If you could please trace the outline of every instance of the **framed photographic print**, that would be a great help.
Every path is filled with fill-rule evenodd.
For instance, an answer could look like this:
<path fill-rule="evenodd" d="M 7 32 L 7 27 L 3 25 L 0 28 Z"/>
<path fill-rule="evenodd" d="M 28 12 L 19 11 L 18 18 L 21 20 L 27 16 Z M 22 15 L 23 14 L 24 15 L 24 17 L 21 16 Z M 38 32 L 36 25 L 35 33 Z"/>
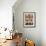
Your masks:
<path fill-rule="evenodd" d="M 23 15 L 23 26 L 26 27 L 31 28 L 36 27 L 36 12 L 24 12 Z"/>

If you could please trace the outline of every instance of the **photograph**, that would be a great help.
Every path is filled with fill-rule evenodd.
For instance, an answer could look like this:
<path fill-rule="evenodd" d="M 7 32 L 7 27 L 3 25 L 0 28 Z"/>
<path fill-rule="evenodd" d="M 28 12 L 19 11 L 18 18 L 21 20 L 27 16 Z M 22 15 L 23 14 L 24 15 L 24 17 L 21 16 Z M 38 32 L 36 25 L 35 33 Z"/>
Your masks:
<path fill-rule="evenodd" d="M 28 28 L 32 27 L 35 27 L 36 25 L 36 13 L 34 12 L 24 12 L 23 15 L 23 23 L 24 27 L 30 27 Z"/>

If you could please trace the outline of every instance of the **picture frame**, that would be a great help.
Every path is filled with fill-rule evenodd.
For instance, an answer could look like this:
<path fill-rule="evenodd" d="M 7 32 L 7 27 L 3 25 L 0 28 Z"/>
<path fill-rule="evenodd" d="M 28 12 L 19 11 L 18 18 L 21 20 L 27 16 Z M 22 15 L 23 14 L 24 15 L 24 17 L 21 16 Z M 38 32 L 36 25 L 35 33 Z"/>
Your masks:
<path fill-rule="evenodd" d="M 36 12 L 24 12 L 23 15 L 23 26 L 29 28 L 37 27 L 36 26 Z"/>

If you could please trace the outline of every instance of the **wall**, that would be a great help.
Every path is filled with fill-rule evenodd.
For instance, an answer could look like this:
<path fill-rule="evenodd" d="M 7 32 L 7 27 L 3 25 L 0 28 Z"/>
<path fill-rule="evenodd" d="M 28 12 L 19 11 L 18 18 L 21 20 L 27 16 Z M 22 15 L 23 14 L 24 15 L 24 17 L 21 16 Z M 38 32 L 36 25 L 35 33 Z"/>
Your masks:
<path fill-rule="evenodd" d="M 13 14 L 12 14 L 12 7 L 16 1 L 16 0 L 0 0 L 0 27 L 3 27 L 3 28 L 5 27 L 11 30 L 12 29 L 12 16 Z M 10 35 L 9 31 L 7 30 L 7 32 L 3 31 L 4 29 L 2 30 L 2 29 L 0 29 L 0 33 L 1 33 L 0 35 L 0 38 L 5 38 L 5 35 L 7 36 L 7 35 Z M 1 32 L 2 32 L 2 33 Z"/>
<path fill-rule="evenodd" d="M 43 0 L 41 2 L 41 34 L 42 46 L 46 46 L 46 0 L 43 1 Z"/>
<path fill-rule="evenodd" d="M 41 1 L 39 0 L 23 0 L 18 6 L 13 8 L 14 15 L 15 23 L 14 21 L 15 27 L 18 31 L 18 32 L 22 32 L 23 34 L 24 39 L 27 39 L 25 38 L 29 39 L 34 40 L 36 44 L 36 46 L 41 46 L 41 36 L 40 32 L 41 32 L 40 28 L 41 24 Z M 34 28 L 24 28 L 23 25 L 23 12 L 36 12 L 36 27 Z M 15 4 L 14 6 L 16 6 Z"/>
<path fill-rule="evenodd" d="M 0 0 L 0 27 L 6 27 L 10 29 L 12 29 L 12 8 L 13 4 L 17 1 L 15 0 Z"/>

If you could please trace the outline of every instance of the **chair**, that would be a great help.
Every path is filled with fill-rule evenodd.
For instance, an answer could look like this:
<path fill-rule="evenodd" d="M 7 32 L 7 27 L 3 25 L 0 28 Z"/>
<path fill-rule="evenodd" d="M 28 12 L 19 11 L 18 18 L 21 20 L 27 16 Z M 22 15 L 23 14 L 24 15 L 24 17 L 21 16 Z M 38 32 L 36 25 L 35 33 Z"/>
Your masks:
<path fill-rule="evenodd" d="M 22 33 L 15 33 L 15 38 L 16 46 L 22 46 Z"/>
<path fill-rule="evenodd" d="M 25 42 L 25 46 L 35 46 L 35 43 L 31 40 L 26 40 Z"/>

